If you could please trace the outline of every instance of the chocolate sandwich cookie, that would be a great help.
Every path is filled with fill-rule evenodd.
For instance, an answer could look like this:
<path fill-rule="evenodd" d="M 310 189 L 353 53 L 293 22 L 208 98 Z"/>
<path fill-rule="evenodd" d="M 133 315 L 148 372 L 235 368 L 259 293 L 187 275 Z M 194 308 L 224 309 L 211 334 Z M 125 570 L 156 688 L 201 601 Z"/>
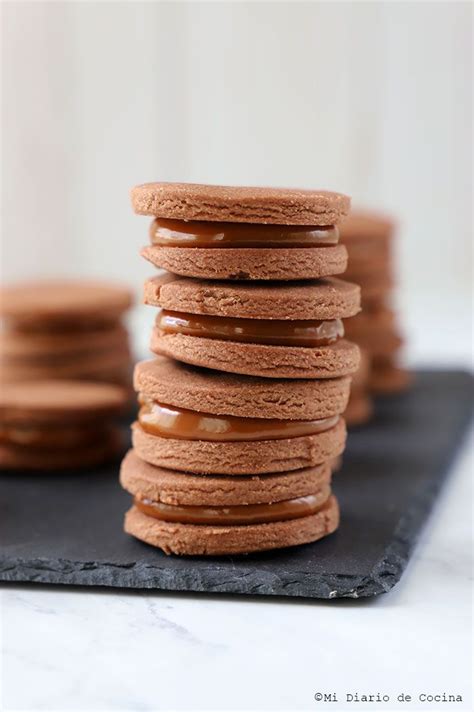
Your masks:
<path fill-rule="evenodd" d="M 359 356 L 357 347 L 343 338 L 345 329 L 341 320 L 359 312 L 360 291 L 359 286 L 331 278 L 316 281 L 275 284 L 235 283 L 164 276 L 148 280 L 145 285 L 145 303 L 161 307 L 152 333 L 151 348 L 153 352 L 178 359 L 187 363 L 233 373 L 278 378 L 333 378 L 353 373 L 357 369 Z"/>
<path fill-rule="evenodd" d="M 117 455 L 123 447 L 123 437 L 113 421 L 124 411 L 127 400 L 126 392 L 122 388 L 105 384 L 54 380 L 3 385 L 0 394 L 0 467 L 10 469 L 53 469 L 96 464 Z"/>
<path fill-rule="evenodd" d="M 289 473 L 236 477 L 192 475 L 185 472 L 175 472 L 152 466 L 140 460 L 132 450 L 123 461 L 120 478 L 123 487 L 134 496 L 134 504 L 126 515 L 124 531 L 169 553 L 185 555 L 219 555 L 245 553 L 289 546 L 311 542 L 334 531 L 338 524 L 338 506 L 330 491 L 331 470 L 328 464 Z"/>
<path fill-rule="evenodd" d="M 214 186 L 187 184 L 155 183 L 136 187 L 132 191 L 132 204 L 136 213 L 156 216 L 150 228 L 150 245 L 143 249 L 142 255 L 155 265 L 178 275 L 211 279 L 256 280 L 287 280 L 313 278 L 343 273 L 347 265 L 346 248 L 338 244 L 339 235 L 337 224 L 349 212 L 350 198 L 341 194 L 322 191 Z"/>
<path fill-rule="evenodd" d="M 312 466 L 336 456 L 342 451 L 345 441 L 345 427 L 341 415 L 347 403 L 350 379 L 346 377 L 324 381 L 302 380 L 275 380 L 218 373 L 161 358 L 136 365 L 134 381 L 141 406 L 132 434 L 135 450 L 142 460 L 157 466 L 197 473 L 212 473 L 236 475 L 278 472 Z"/>

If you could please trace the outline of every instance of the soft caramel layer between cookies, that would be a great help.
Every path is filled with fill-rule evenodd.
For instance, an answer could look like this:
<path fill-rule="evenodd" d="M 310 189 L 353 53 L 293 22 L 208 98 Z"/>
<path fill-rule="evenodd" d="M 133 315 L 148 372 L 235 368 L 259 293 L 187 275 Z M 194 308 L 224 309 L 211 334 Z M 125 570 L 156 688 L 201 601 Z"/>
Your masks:
<path fill-rule="evenodd" d="M 171 505 L 146 499 L 135 498 L 134 503 L 137 508 L 146 515 L 165 521 L 185 524 L 206 525 L 243 525 L 260 524 L 299 518 L 315 514 L 326 502 L 330 493 L 330 488 L 328 484 L 320 494 L 308 495 L 284 501 L 266 504 L 242 505 L 234 505 L 226 507 L 179 505 Z"/>
<path fill-rule="evenodd" d="M 190 314 L 166 310 L 161 310 L 156 319 L 156 326 L 163 334 L 181 334 L 205 338 L 227 340 L 237 342 L 266 344 L 272 345 L 318 347 L 331 344 L 344 336 L 344 327 L 341 319 L 327 320 L 267 320 Z"/>
<path fill-rule="evenodd" d="M 213 441 L 248 441 L 269 440 L 290 438 L 316 434 L 329 429 L 337 423 L 339 416 L 316 420 L 284 420 L 257 418 L 248 418 L 233 416 L 201 413 L 172 406 L 164 405 L 152 400 L 148 400 L 141 396 L 140 401 L 142 405 L 138 417 L 141 428 L 146 432 L 152 435 L 177 439 Z"/>
<path fill-rule="evenodd" d="M 322 227 L 304 226 L 293 226 L 197 221 L 187 221 L 156 218 L 150 226 L 150 238 L 153 245 L 172 247 L 227 248 L 251 247 L 256 248 L 279 247 L 323 247 L 336 245 L 340 236 L 337 226 Z"/>

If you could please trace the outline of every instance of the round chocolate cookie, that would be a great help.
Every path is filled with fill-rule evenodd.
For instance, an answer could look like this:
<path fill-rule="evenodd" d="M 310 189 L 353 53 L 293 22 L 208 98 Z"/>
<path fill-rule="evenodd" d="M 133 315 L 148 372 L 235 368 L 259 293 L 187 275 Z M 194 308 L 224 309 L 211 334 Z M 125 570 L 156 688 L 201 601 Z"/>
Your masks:
<path fill-rule="evenodd" d="M 323 320 L 352 317 L 360 311 L 360 286 L 335 278 L 296 282 L 289 284 L 263 284 L 231 283 L 223 281 L 199 280 L 165 275 L 148 279 L 144 286 L 144 300 L 146 304 L 162 307 L 167 310 L 196 314 L 265 320 Z"/>
<path fill-rule="evenodd" d="M 29 382 L 28 383 L 2 384 L 0 391 L 0 425 L 58 424 L 96 421 L 118 415 L 123 411 L 127 403 L 126 392 L 122 388 L 108 384 L 59 380 Z"/>
<path fill-rule="evenodd" d="M 314 434 L 276 439 L 230 440 L 211 440 L 164 437 L 146 432 L 137 421 L 132 427 L 132 437 L 133 445 L 138 456 L 150 464 L 169 469 L 200 474 L 250 475 L 290 471 L 314 466 L 336 457 L 344 450 L 346 435 L 345 424 L 343 418 L 338 418 L 335 424 L 329 423 L 326 429 Z"/>
<path fill-rule="evenodd" d="M 348 260 L 346 246 L 338 245 L 324 247 L 266 248 L 193 248 L 150 245 L 142 248 L 141 255 L 155 266 L 178 275 L 198 278 L 240 280 L 279 280 L 286 281 L 304 279 L 311 279 L 340 274 L 346 270 Z"/>
<path fill-rule="evenodd" d="M 160 403 L 206 413 L 254 418 L 265 418 L 306 420 L 327 418 L 344 412 L 349 397 L 350 377 L 320 380 L 306 379 L 270 379 L 218 372 L 185 364 L 168 358 L 158 357 L 154 360 L 140 362 L 135 366 L 134 383 L 136 391 Z"/>
<path fill-rule="evenodd" d="M 163 335 L 155 329 L 152 335 L 150 346 L 152 352 L 180 360 L 186 363 L 232 373 L 258 376 L 268 378 L 309 379 L 333 379 L 356 372 L 359 361 L 359 350 L 356 345 L 343 339 L 328 346 L 316 348 L 292 347 L 242 343 L 198 338 L 186 335 Z"/>
<path fill-rule="evenodd" d="M 140 186 L 132 192 L 135 207 L 151 200 L 156 216 L 150 227 L 150 246 L 143 249 L 142 255 L 153 264 L 174 274 L 198 278 L 242 280 L 289 280 L 318 278 L 344 272 L 347 265 L 347 252 L 344 246 L 338 245 L 339 233 L 336 223 L 341 219 L 347 199 L 337 194 L 306 191 L 287 191 L 268 189 L 221 188 L 213 186 L 183 186 L 156 184 L 152 186 Z M 300 224 L 304 213 L 312 217 L 312 222 Z"/>
<path fill-rule="evenodd" d="M 331 469 L 328 463 L 295 471 L 278 474 L 239 476 L 207 475 L 178 472 L 151 465 L 139 458 L 134 450 L 130 450 L 122 461 L 120 480 L 123 488 L 136 497 L 171 505 L 224 506 L 246 505 L 272 503 L 316 494 L 321 504 L 328 498 L 331 478 Z"/>
<path fill-rule="evenodd" d="M 153 352 L 195 365 L 238 374 L 276 378 L 295 378 L 306 379 L 335 378 L 353 373 L 358 368 L 359 354 L 357 346 L 344 340 L 341 319 L 359 312 L 360 291 L 358 286 L 335 279 L 284 284 L 233 283 L 217 281 L 207 281 L 167 276 L 150 279 L 145 285 L 145 303 L 163 307 L 152 334 L 151 348 Z"/>
<path fill-rule="evenodd" d="M 336 500 L 332 495 L 315 514 L 281 521 L 276 521 L 258 524 L 225 526 L 185 524 L 160 520 L 147 515 L 134 506 L 127 512 L 125 519 L 125 531 L 139 539 L 153 546 L 161 548 L 166 554 L 191 555 L 218 555 L 240 554 L 288 547 L 313 542 L 335 531 L 339 522 L 339 509 Z"/>
<path fill-rule="evenodd" d="M 0 291 L 0 316 L 15 322 L 16 326 L 35 330 L 59 327 L 63 330 L 77 328 L 77 324 L 83 324 L 90 329 L 93 324 L 102 324 L 116 319 L 131 306 L 132 298 L 129 289 L 109 283 L 78 280 L 47 280 L 38 282 L 30 281 L 3 287 Z"/>
<path fill-rule="evenodd" d="M 140 185 L 132 189 L 131 198 L 134 211 L 139 214 L 183 220 L 214 221 L 287 225 L 300 225 L 329 226 L 338 224 L 350 211 L 350 198 L 342 194 L 321 190 L 313 190 L 278 188 L 217 186 L 187 183 L 172 183 L 160 182 Z"/>

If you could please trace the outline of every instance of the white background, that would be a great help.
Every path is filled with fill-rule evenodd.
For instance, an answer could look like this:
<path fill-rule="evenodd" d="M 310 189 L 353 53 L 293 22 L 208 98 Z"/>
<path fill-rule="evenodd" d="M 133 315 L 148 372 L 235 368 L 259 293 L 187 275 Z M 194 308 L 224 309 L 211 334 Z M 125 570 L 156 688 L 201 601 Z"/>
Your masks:
<path fill-rule="evenodd" d="M 472 6 L 467 3 L 298 3 L 16 2 L 2 4 L 2 218 L 1 265 L 3 279 L 59 274 L 104 276 L 125 281 L 140 294 L 140 283 L 150 270 L 137 254 L 147 235 L 148 219 L 132 215 L 128 195 L 130 186 L 153 179 L 328 188 L 350 193 L 359 204 L 388 211 L 400 221 L 397 255 L 400 278 L 399 299 L 409 337 L 409 361 L 471 363 L 472 179 Z M 463 705 L 353 706 L 357 710 L 470 710 L 469 506 L 471 498 L 472 460 L 465 455 L 453 473 L 405 576 L 393 591 L 374 602 L 324 604 L 149 593 L 74 592 L 56 587 L 6 587 L 1 593 L 1 696 L 5 710 L 314 709 L 313 692 L 461 692 Z M 138 344 L 144 348 L 152 318 L 145 308 L 133 322 Z"/>
<path fill-rule="evenodd" d="M 471 3 L 293 2 L 33 2 L 4 2 L 2 30 L 3 48 L 2 272 L 5 279 L 62 273 L 113 277 L 129 283 L 140 294 L 142 280 L 151 270 L 136 254 L 147 239 L 148 219 L 132 215 L 128 195 L 131 185 L 152 180 L 167 180 L 330 188 L 351 194 L 358 204 L 386 210 L 400 221 L 397 251 L 400 279 L 399 299 L 409 335 L 409 359 L 465 359 L 471 336 L 469 300 L 472 271 L 472 7 Z M 440 346 L 433 354 L 425 337 L 431 328 L 440 331 Z M 145 344 L 149 314 L 137 322 L 140 344 Z"/>

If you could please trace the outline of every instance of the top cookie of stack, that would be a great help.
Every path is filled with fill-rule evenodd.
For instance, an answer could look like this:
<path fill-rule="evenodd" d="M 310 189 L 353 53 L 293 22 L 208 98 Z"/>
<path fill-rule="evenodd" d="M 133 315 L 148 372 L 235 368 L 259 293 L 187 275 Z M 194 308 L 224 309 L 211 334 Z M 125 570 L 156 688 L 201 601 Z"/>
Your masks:
<path fill-rule="evenodd" d="M 136 213 L 156 217 L 150 227 L 150 245 L 143 249 L 142 255 L 156 266 L 182 276 L 212 279 L 260 280 L 286 280 L 311 279 L 343 273 L 347 266 L 347 249 L 338 243 L 339 235 L 337 225 L 349 212 L 350 198 L 335 192 L 266 188 L 231 187 L 190 184 L 154 183 L 138 186 L 132 190 L 132 204 Z"/>

